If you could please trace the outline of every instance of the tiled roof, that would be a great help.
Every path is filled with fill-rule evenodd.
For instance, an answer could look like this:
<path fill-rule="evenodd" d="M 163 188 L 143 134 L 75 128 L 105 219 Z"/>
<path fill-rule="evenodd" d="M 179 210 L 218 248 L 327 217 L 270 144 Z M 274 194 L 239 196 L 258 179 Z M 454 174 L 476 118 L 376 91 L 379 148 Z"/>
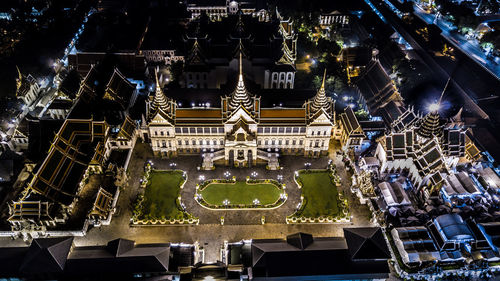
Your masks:
<path fill-rule="evenodd" d="M 178 121 L 178 118 L 222 118 L 221 110 L 219 109 L 193 109 L 181 108 L 176 110 L 176 117 Z"/>
<path fill-rule="evenodd" d="M 75 196 L 78 188 L 78 184 L 85 170 L 93 155 L 94 147 L 100 141 L 104 140 L 107 129 L 107 125 L 103 122 L 95 122 L 91 120 L 75 120 L 67 119 L 56 136 L 46 158 L 31 182 L 29 188 L 49 199 L 67 205 L 71 204 Z M 86 144 L 94 144 L 89 146 Z"/>
<path fill-rule="evenodd" d="M 305 109 L 303 108 L 272 108 L 267 109 L 261 109 L 260 113 L 260 117 L 263 118 L 305 118 Z"/>

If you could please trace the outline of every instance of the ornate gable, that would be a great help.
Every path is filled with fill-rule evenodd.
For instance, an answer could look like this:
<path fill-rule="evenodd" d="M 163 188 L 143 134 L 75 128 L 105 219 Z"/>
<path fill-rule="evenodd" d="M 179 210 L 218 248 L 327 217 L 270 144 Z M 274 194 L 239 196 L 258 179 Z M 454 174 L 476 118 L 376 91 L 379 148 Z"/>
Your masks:
<path fill-rule="evenodd" d="M 165 126 L 166 125 L 171 127 L 173 126 L 173 122 L 172 121 L 168 116 L 168 115 L 163 112 L 162 110 L 158 110 L 149 123 L 150 126 L 159 125 Z"/>
<path fill-rule="evenodd" d="M 333 126 L 333 124 L 330 115 L 322 108 L 320 108 L 312 117 L 310 122 L 309 125 L 329 125 Z"/>
<path fill-rule="evenodd" d="M 226 123 L 236 123 L 240 120 L 244 120 L 247 123 L 255 123 L 255 119 L 254 119 L 249 111 L 245 108 L 241 106 L 239 106 L 230 116 Z"/>

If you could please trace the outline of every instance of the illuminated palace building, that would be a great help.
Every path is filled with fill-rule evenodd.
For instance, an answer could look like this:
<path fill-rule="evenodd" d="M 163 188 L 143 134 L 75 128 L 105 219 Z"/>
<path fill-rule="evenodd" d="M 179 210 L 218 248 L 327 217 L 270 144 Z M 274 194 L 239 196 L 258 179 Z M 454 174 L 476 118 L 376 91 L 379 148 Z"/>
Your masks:
<path fill-rule="evenodd" d="M 335 122 L 334 102 L 331 98 L 326 96 L 323 78 L 323 84 L 314 97 L 306 101 L 302 107 L 290 108 L 279 107 L 265 108 L 261 106 L 261 97 L 251 94 L 246 88 L 242 70 L 240 53 L 239 75 L 236 88 L 227 96 L 220 96 L 220 107 L 196 108 L 180 108 L 175 100 L 169 98 L 164 94 L 157 81 L 155 94 L 151 96 L 147 104 L 147 128 L 143 128 L 145 133 L 149 137 L 154 154 L 159 157 L 172 157 L 181 154 L 203 154 L 203 168 L 211 169 L 214 163 L 239 166 L 252 166 L 258 163 L 267 164 L 272 169 L 279 168 L 278 157 L 280 153 L 318 157 L 327 153 Z"/>

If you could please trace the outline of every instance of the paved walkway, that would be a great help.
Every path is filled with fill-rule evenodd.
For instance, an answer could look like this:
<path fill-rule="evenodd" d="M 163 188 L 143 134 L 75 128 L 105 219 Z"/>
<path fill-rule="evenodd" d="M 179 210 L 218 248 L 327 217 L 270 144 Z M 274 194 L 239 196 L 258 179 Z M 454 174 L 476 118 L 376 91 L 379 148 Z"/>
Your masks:
<path fill-rule="evenodd" d="M 121 237 L 134 240 L 139 243 L 170 242 L 199 243 L 205 250 L 205 263 L 216 262 L 219 258 L 220 248 L 224 241 L 236 242 L 243 239 L 276 238 L 283 238 L 287 235 L 298 231 L 310 233 L 316 236 L 343 236 L 343 227 L 369 225 L 369 212 L 366 206 L 358 206 L 348 191 L 351 182 L 346 178 L 345 169 L 339 157 L 334 158 L 343 184 L 342 189 L 345 193 L 350 204 L 350 209 L 354 217 L 352 224 L 309 224 L 289 225 L 285 224 L 285 216 L 293 213 L 300 199 L 300 191 L 292 179 L 294 171 L 304 168 L 304 163 L 311 163 L 311 168 L 326 168 L 329 158 L 312 159 L 301 157 L 287 156 L 283 157 L 281 163 L 284 170 L 276 171 L 268 171 L 261 167 L 240 169 L 236 168 L 217 167 L 214 171 L 198 171 L 197 166 L 201 165 L 201 157 L 197 156 L 182 157 L 171 159 L 153 159 L 151 150 L 148 144 L 138 143 L 135 148 L 129 166 L 130 179 L 127 187 L 123 189 L 118 202 L 119 213 L 114 216 L 110 225 L 89 230 L 86 236 L 75 238 L 75 245 L 101 245 L 113 239 Z M 171 169 L 170 163 L 175 163 L 177 169 L 185 170 L 188 175 L 188 179 L 181 193 L 182 201 L 186 206 L 187 211 L 200 218 L 200 225 L 190 226 L 130 226 L 130 221 L 132 205 L 140 191 L 139 180 L 144 170 L 144 162 L 152 160 L 156 169 Z M 223 178 L 227 170 L 238 179 L 244 180 L 253 171 L 258 173 L 257 178 L 265 178 L 276 179 L 278 175 L 282 175 L 289 196 L 287 202 L 278 209 L 263 211 L 255 210 L 247 211 L 211 211 L 200 206 L 194 199 L 195 186 L 199 179 L 199 175 L 204 175 L 205 179 L 216 178 Z M 266 224 L 261 226 L 260 219 L 263 214 L 266 218 Z M 220 225 L 220 216 L 225 216 L 225 225 Z"/>
<path fill-rule="evenodd" d="M 220 217 L 224 215 L 225 224 L 261 224 L 261 217 L 264 215 L 267 223 L 285 223 L 285 217 L 294 213 L 300 201 L 301 193 L 294 181 L 293 177 L 294 171 L 299 170 L 304 168 L 304 163 L 311 163 L 311 168 L 326 168 L 328 159 L 324 158 L 320 159 L 311 159 L 300 157 L 294 157 L 291 156 L 282 158 L 281 164 L 284 168 L 278 171 L 271 171 L 267 170 L 262 166 L 251 168 L 234 168 L 218 167 L 212 171 L 197 171 L 196 166 L 199 165 L 199 157 L 185 157 L 179 162 L 177 167 L 188 172 L 188 179 L 181 194 L 183 202 L 186 206 L 187 211 L 200 218 L 200 224 L 216 224 L 220 223 Z M 194 200 L 195 188 L 196 184 L 200 182 L 199 177 L 201 175 L 208 179 L 223 179 L 226 171 L 231 173 L 230 177 L 235 176 L 238 181 L 243 181 L 253 172 L 258 172 L 257 179 L 273 179 L 277 180 L 278 176 L 282 174 L 288 196 L 287 201 L 277 209 L 265 210 L 208 210 L 200 205 Z M 165 167 L 162 163 L 159 167 Z"/>

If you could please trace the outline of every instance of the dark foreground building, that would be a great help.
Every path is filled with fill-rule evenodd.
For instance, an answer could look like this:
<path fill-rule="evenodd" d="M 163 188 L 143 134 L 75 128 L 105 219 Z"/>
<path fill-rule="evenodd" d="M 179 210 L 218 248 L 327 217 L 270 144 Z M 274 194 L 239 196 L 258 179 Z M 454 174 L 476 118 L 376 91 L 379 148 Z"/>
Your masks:
<path fill-rule="evenodd" d="M 178 275 L 180 268 L 193 266 L 194 257 L 194 246 L 189 245 L 155 244 L 137 244 L 133 241 L 124 239 L 116 239 L 103 246 L 92 246 L 78 247 L 73 245 L 73 237 L 64 237 L 60 238 L 49 238 L 35 239 L 29 247 L 22 247 L 0 248 L 0 278 L 19 277 L 32 280 L 128 280 L 136 277 L 160 275 Z"/>
<path fill-rule="evenodd" d="M 93 246 L 74 246 L 73 237 L 47 238 L 35 239 L 29 247 L 16 247 L 0 248 L 0 278 L 21 278 L 27 280 L 202 280 L 386 280 L 389 272 L 388 261 L 391 257 L 381 229 L 374 227 L 344 228 L 344 237 L 317 237 L 304 233 L 296 233 L 288 236 L 284 239 L 258 239 L 226 244 L 221 261 L 214 264 L 203 264 L 197 261 L 197 246 L 188 244 L 157 243 L 153 244 L 137 244 L 133 241 L 125 239 L 117 239 L 109 242 L 105 245 Z"/>
<path fill-rule="evenodd" d="M 379 279 L 384 280 L 388 277 L 389 270 L 387 260 L 391 258 L 381 228 L 366 227 L 364 228 L 344 228 L 344 237 L 314 237 L 310 234 L 298 233 L 287 236 L 286 239 L 260 239 L 244 242 L 228 244 L 227 257 L 228 271 L 240 271 L 244 277 L 247 273 L 249 280 L 375 280 Z"/>

